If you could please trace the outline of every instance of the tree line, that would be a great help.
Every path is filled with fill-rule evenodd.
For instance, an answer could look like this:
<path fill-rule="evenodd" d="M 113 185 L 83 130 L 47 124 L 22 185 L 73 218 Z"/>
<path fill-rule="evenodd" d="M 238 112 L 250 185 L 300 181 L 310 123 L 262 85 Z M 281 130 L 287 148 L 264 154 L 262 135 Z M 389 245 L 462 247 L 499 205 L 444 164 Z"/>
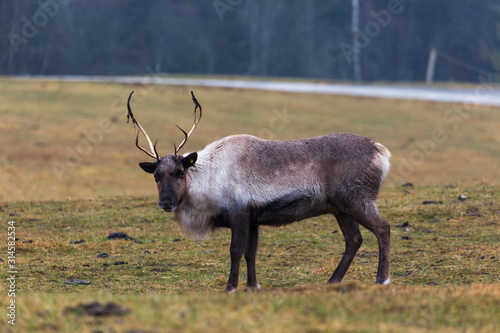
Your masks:
<path fill-rule="evenodd" d="M 156 1 L 108 0 L 93 1 L 81 0 L 7 0 L 0 2 L 0 74 L 17 75 L 45 75 L 64 74 L 87 75 L 111 75 L 165 73 L 271 76 L 299 77 L 338 80 L 354 80 L 354 64 L 358 61 L 359 71 L 358 78 L 364 81 L 424 81 L 430 48 L 439 50 L 434 79 L 442 81 L 478 81 L 481 75 L 495 76 L 500 70 L 500 5 L 497 0 L 359 0 L 357 26 L 353 27 L 353 0 L 173 0 Z"/>

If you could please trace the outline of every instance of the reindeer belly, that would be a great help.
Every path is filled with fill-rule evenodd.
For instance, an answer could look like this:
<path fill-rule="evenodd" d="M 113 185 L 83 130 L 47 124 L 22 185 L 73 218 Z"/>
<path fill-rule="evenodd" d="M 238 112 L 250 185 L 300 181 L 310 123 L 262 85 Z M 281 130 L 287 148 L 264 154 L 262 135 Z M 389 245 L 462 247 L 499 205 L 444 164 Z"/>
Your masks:
<path fill-rule="evenodd" d="M 332 213 L 336 210 L 331 206 L 324 202 L 318 201 L 314 196 L 295 194 L 290 194 L 274 200 L 268 203 L 257 205 L 254 210 L 258 225 L 270 225 L 279 226 L 284 225 L 312 217 L 328 213 Z"/>

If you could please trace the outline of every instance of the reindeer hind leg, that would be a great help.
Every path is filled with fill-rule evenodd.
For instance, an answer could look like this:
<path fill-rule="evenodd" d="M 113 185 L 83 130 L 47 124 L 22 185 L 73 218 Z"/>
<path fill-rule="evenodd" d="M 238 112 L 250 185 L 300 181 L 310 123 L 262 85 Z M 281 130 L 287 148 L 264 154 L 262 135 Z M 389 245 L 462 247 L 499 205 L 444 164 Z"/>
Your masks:
<path fill-rule="evenodd" d="M 377 239 L 379 247 L 379 260 L 376 281 L 377 284 L 381 284 L 388 285 L 390 282 L 390 224 L 381 217 L 374 202 L 367 206 L 365 211 L 354 214 L 357 221 L 362 225 L 374 233 Z"/>
<path fill-rule="evenodd" d="M 335 216 L 337 220 L 342 232 L 345 239 L 345 251 L 337 267 L 327 283 L 337 283 L 341 282 L 343 278 L 351 264 L 356 254 L 362 243 L 362 238 L 361 234 L 359 230 L 359 225 L 357 221 L 351 216 L 343 213 L 336 213 Z"/>

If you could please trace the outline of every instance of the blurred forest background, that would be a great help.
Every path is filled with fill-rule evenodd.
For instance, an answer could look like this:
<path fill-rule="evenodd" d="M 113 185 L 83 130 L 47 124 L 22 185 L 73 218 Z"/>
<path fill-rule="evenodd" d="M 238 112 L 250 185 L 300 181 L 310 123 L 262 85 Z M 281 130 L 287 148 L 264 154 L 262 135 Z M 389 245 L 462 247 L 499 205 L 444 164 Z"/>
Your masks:
<path fill-rule="evenodd" d="M 50 75 L 57 74 L 102 75 L 143 74 L 150 72 L 191 74 L 278 76 L 339 80 L 388 81 L 424 81 L 431 47 L 438 51 L 435 80 L 444 81 L 478 81 L 481 75 L 493 75 L 497 81 L 500 70 L 500 1 L 493 0 L 401 0 L 398 9 L 390 13 L 394 0 L 168 0 L 161 1 L 103 0 L 98 1 L 78 0 L 2 0 L 0 6 L 0 75 Z M 353 53 L 353 10 L 358 2 L 359 19 L 358 52 Z M 358 60 L 359 74 L 355 75 L 354 65 Z M 352 59 L 355 53 L 359 54 L 359 60 Z"/>

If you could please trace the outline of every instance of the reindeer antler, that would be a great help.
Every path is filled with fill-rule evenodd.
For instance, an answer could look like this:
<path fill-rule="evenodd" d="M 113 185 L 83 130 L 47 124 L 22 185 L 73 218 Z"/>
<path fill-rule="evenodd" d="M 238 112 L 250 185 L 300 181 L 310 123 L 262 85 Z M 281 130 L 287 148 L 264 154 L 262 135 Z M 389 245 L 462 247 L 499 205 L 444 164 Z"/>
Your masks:
<path fill-rule="evenodd" d="M 136 124 L 137 125 L 139 129 L 137 133 L 135 143 L 137 147 L 138 148 L 149 156 L 154 158 L 158 161 L 160 160 L 159 155 L 156 149 L 157 140 L 154 145 L 153 145 L 151 140 L 146 132 L 140 124 L 135 118 L 133 114 L 130 106 L 130 102 L 132 95 L 135 91 L 132 91 L 129 96 L 127 103 L 128 112 L 127 117 L 127 124 L 131 118 L 135 129 Z M 149 151 L 142 147 L 138 145 L 139 135 L 142 131 L 149 145 L 150 149 L 150 151 Z"/>
<path fill-rule="evenodd" d="M 193 91 L 191 91 L 192 100 L 195 105 L 193 113 L 194 120 L 194 124 L 190 131 L 188 133 L 181 128 L 177 125 L 176 126 L 178 129 L 182 131 L 185 137 L 183 141 L 180 143 L 178 147 L 177 148 L 174 142 L 175 156 L 176 157 L 177 157 L 180 150 L 185 144 L 192 133 L 197 126 L 202 116 L 202 108 L 201 106 L 194 95 Z M 198 108 L 199 110 L 199 116 L 197 113 Z"/>

